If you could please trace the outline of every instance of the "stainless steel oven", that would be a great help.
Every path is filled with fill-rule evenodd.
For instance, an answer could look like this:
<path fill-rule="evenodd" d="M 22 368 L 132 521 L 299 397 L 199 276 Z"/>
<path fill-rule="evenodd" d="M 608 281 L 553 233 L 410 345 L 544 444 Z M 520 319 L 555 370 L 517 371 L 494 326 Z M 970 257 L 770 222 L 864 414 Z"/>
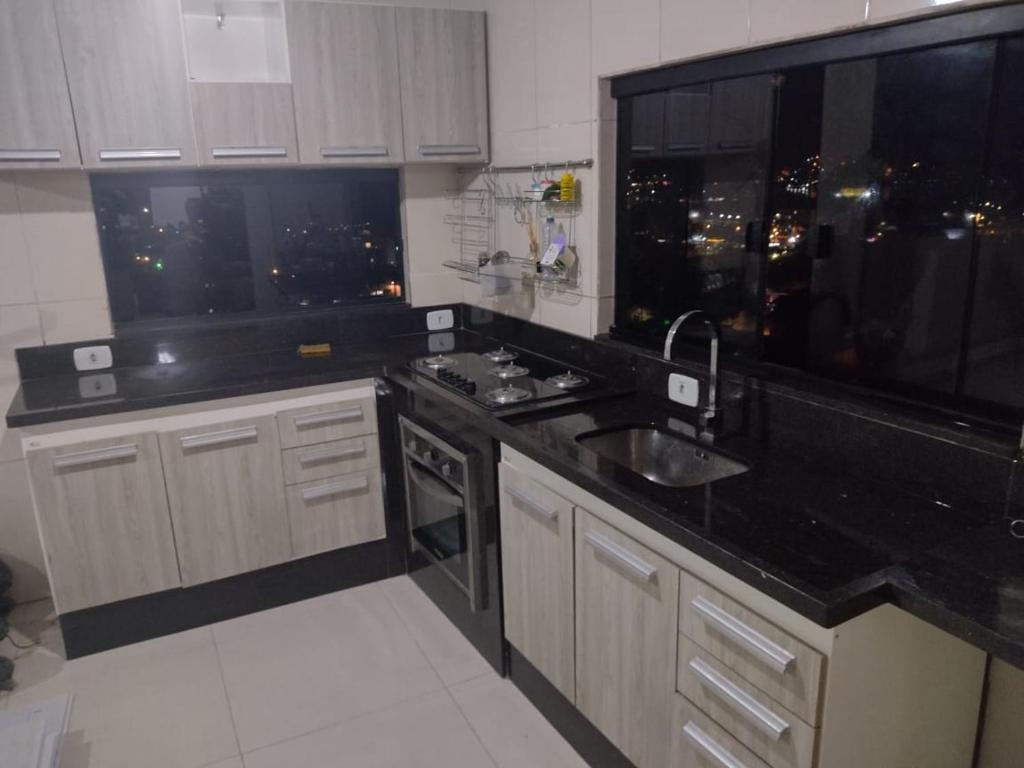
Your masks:
<path fill-rule="evenodd" d="M 408 542 L 410 552 L 420 553 L 444 573 L 456 587 L 465 594 L 472 612 L 483 610 L 488 606 L 484 567 L 485 546 L 482 534 L 480 489 L 475 487 L 480 475 L 477 455 L 460 450 L 437 435 L 414 423 L 404 416 L 399 416 L 402 450 L 402 464 L 405 482 Z"/>

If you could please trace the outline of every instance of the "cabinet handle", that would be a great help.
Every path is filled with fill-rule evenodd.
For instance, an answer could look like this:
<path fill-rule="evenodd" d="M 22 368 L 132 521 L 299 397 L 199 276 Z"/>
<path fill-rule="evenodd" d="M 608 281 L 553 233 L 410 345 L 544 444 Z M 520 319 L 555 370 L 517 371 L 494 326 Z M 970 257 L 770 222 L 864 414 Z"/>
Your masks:
<path fill-rule="evenodd" d="M 717 149 L 725 151 L 746 150 L 753 149 L 755 143 L 751 142 L 735 142 L 719 141 L 717 144 Z"/>
<path fill-rule="evenodd" d="M 698 143 L 671 143 L 666 146 L 667 150 L 672 152 L 693 151 L 705 149 L 705 144 L 702 142 Z"/>
<path fill-rule="evenodd" d="M 60 161 L 62 157 L 62 152 L 58 149 L 0 149 L 0 162 L 49 162 Z"/>
<path fill-rule="evenodd" d="M 123 458 L 134 458 L 138 452 L 137 443 L 127 444 L 89 450 L 57 456 L 53 460 L 53 468 L 62 469 L 87 465 Z"/>
<path fill-rule="evenodd" d="M 684 735 L 699 751 L 723 768 L 748 768 L 745 764 L 741 762 L 694 723 L 690 720 L 683 728 Z"/>
<path fill-rule="evenodd" d="M 160 160 L 180 160 L 182 155 L 181 150 L 177 148 L 153 148 L 149 149 L 99 149 L 98 156 L 100 161 Z"/>
<path fill-rule="evenodd" d="M 692 600 L 691 607 L 705 620 L 723 632 L 744 645 L 780 674 L 785 674 L 796 661 L 796 657 L 788 651 L 719 607 L 701 595 Z"/>
<path fill-rule="evenodd" d="M 389 147 L 386 145 L 374 145 L 370 146 L 321 146 L 320 151 L 321 157 L 326 158 L 363 157 L 377 157 L 389 155 Z"/>
<path fill-rule="evenodd" d="M 262 158 L 287 157 L 288 153 L 287 147 L 283 146 L 227 146 L 223 147 L 212 147 L 211 154 L 213 158 Z"/>
<path fill-rule="evenodd" d="M 352 407 L 320 412 L 293 417 L 294 424 L 296 428 L 300 428 L 323 425 L 341 421 L 345 421 L 359 419 L 363 419 L 363 410 L 361 405 Z"/>
<path fill-rule="evenodd" d="M 631 145 L 631 152 L 636 153 L 650 153 L 655 151 L 656 147 L 652 145 Z"/>
<path fill-rule="evenodd" d="M 505 490 L 508 495 L 517 500 L 529 511 L 546 521 L 553 522 L 557 520 L 558 516 L 558 510 L 550 508 L 533 499 L 526 493 L 514 487 L 506 486 Z"/>
<path fill-rule="evenodd" d="M 417 146 L 417 150 L 419 154 L 424 156 L 443 155 L 469 155 L 481 153 L 481 146 L 474 144 L 426 144 Z"/>
<path fill-rule="evenodd" d="M 584 532 L 584 540 L 598 551 L 604 554 L 630 574 L 635 576 L 641 580 L 647 582 L 652 582 L 657 573 L 657 568 L 604 536 L 592 530 Z"/>
<path fill-rule="evenodd" d="M 183 436 L 179 439 L 182 449 L 189 449 L 201 447 L 206 447 L 239 442 L 245 440 L 256 439 L 258 435 L 257 426 L 248 426 L 237 428 L 195 435 Z"/>
<path fill-rule="evenodd" d="M 305 489 L 301 493 L 303 501 L 311 501 L 339 494 L 345 492 L 369 488 L 368 476 L 364 475 L 356 478 L 351 478 Z"/>
<path fill-rule="evenodd" d="M 361 440 L 352 447 L 346 448 L 331 446 L 305 451 L 299 455 L 298 460 L 301 465 L 363 454 L 366 452 L 365 444 Z"/>
<path fill-rule="evenodd" d="M 687 666 L 698 676 L 703 685 L 707 686 L 716 695 L 728 704 L 739 714 L 772 739 L 777 742 L 790 731 L 790 724 L 765 707 L 750 695 L 714 669 L 700 658 L 692 658 Z"/>

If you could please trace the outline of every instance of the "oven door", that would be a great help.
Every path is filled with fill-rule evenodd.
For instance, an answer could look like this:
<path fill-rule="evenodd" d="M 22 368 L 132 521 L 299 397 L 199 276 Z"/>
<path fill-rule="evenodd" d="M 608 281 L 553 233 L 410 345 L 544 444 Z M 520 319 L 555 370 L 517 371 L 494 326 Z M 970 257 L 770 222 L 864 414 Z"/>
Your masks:
<path fill-rule="evenodd" d="M 471 458 L 430 432 L 400 415 L 402 438 L 402 461 L 405 481 L 410 551 L 420 551 L 445 574 L 468 598 L 471 610 L 477 611 L 486 607 L 481 575 L 483 558 L 480 532 L 479 507 L 474 494 Z"/>

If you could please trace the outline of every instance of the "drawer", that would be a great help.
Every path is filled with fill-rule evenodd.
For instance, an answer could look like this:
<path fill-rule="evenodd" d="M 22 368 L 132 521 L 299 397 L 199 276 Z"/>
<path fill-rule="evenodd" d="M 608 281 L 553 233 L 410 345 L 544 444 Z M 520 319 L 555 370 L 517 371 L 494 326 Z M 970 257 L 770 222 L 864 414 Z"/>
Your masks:
<path fill-rule="evenodd" d="M 823 655 L 715 589 L 690 575 L 684 574 L 680 584 L 679 630 L 735 672 L 812 726 L 818 726 L 820 692 L 823 682 Z"/>
<path fill-rule="evenodd" d="M 676 694 L 673 709 L 672 746 L 670 768 L 770 768 L 767 764 L 743 746 L 684 697 Z"/>
<path fill-rule="evenodd" d="M 812 768 L 816 730 L 739 676 L 683 635 L 679 635 L 677 690 L 746 747 L 774 768 Z"/>
<path fill-rule="evenodd" d="M 282 411 L 277 414 L 281 444 L 284 449 L 327 442 L 377 432 L 377 424 L 374 397 L 358 398 L 327 404 Z"/>
<path fill-rule="evenodd" d="M 295 558 L 385 538 L 386 532 L 380 469 L 375 465 L 367 470 L 291 486 L 286 489 L 288 514 Z"/>
<path fill-rule="evenodd" d="M 283 450 L 282 455 L 285 483 L 289 485 L 362 471 L 380 464 L 378 436 L 374 434 Z"/>

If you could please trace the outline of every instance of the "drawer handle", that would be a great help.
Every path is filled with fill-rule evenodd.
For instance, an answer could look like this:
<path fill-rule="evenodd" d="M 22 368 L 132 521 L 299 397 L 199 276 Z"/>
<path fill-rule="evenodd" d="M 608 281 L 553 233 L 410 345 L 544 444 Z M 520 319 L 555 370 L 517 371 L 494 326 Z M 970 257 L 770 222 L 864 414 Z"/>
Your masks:
<path fill-rule="evenodd" d="M 653 581 L 657 573 L 657 568 L 642 559 L 623 547 L 594 531 L 589 530 L 584 533 L 584 540 L 600 553 L 604 554 L 614 563 L 618 565 L 627 572 L 645 582 Z"/>
<path fill-rule="evenodd" d="M 214 446 L 235 443 L 246 440 L 256 439 L 259 435 L 256 426 L 243 427 L 195 435 L 181 436 L 180 441 L 182 449 L 189 449 Z"/>
<path fill-rule="evenodd" d="M 347 448 L 343 448 L 332 446 L 305 451 L 299 455 L 298 460 L 301 465 L 326 461 L 364 454 L 366 451 L 365 444 L 360 440 L 357 445 Z"/>
<path fill-rule="evenodd" d="M 514 487 L 506 486 L 505 490 L 508 495 L 520 502 L 526 509 L 545 521 L 552 522 L 556 521 L 558 517 L 558 510 L 549 508 L 532 498 L 524 492 Z"/>
<path fill-rule="evenodd" d="M 684 734 L 691 743 L 702 753 L 724 768 L 747 768 L 747 766 L 738 760 L 730 753 L 694 723 L 690 720 L 683 728 Z"/>
<path fill-rule="evenodd" d="M 61 150 L 57 149 L 0 149 L 0 161 L 5 162 L 56 162 L 61 160 L 62 156 Z"/>
<path fill-rule="evenodd" d="M 634 153 L 651 153 L 655 151 L 656 147 L 652 145 L 632 145 L 630 150 Z"/>
<path fill-rule="evenodd" d="M 262 158 L 287 157 L 288 153 L 287 147 L 283 146 L 227 146 L 223 147 L 215 147 L 211 149 L 211 154 L 213 158 Z"/>
<path fill-rule="evenodd" d="M 368 476 L 364 475 L 360 477 L 347 479 L 305 489 L 301 493 L 303 501 L 311 501 L 351 491 L 365 489 L 369 486 Z"/>
<path fill-rule="evenodd" d="M 389 155 L 389 148 L 385 145 L 377 145 L 373 146 L 320 146 L 320 152 L 322 158 L 368 157 L 380 157 Z"/>
<path fill-rule="evenodd" d="M 691 606 L 700 616 L 726 634 L 743 644 L 757 655 L 767 664 L 780 674 L 788 672 L 797 659 L 794 655 L 719 607 L 702 596 L 698 596 L 691 602 Z"/>
<path fill-rule="evenodd" d="M 98 156 L 100 161 L 159 160 L 180 160 L 182 154 L 179 148 L 154 148 L 150 149 L 99 149 Z"/>
<path fill-rule="evenodd" d="M 89 450 L 58 456 L 53 459 L 53 468 L 58 469 L 63 469 L 88 465 L 123 458 L 134 458 L 138 452 L 137 443 L 127 444 Z"/>
<path fill-rule="evenodd" d="M 361 405 L 352 407 L 297 416 L 293 420 L 296 428 L 302 428 L 314 426 L 318 426 L 343 421 L 355 420 L 363 418 L 363 410 Z"/>
<path fill-rule="evenodd" d="M 430 144 L 426 145 L 418 145 L 417 150 L 419 154 L 424 156 L 443 155 L 468 155 L 481 153 L 481 146 L 474 144 Z"/>
<path fill-rule="evenodd" d="M 698 677 L 703 685 L 707 686 L 716 695 L 728 704 L 739 714 L 772 739 L 778 741 L 790 731 L 790 724 L 772 712 L 727 678 L 714 669 L 700 658 L 692 658 L 688 666 Z"/>

